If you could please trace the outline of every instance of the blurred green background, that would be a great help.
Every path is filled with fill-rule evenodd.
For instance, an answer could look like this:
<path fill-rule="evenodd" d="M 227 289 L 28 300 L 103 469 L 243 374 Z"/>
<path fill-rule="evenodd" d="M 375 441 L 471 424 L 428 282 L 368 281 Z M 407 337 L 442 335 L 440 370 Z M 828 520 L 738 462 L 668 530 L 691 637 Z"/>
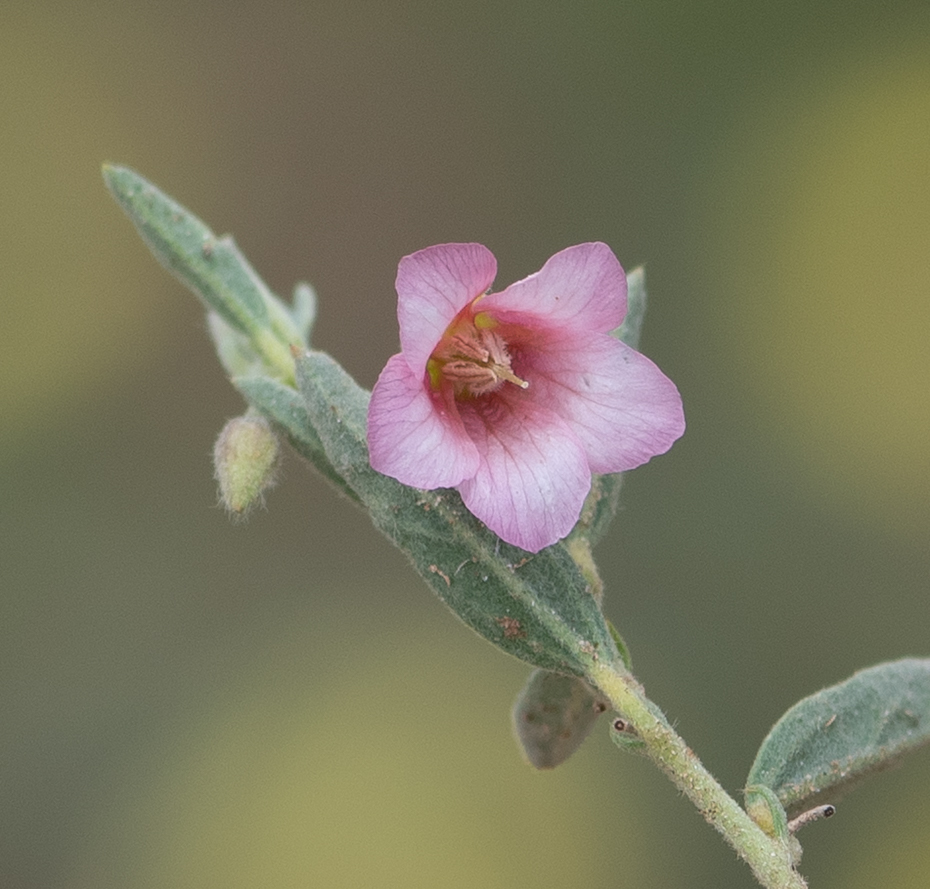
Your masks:
<path fill-rule="evenodd" d="M 222 232 L 231 231 L 261 274 L 282 294 L 306 277 L 322 297 L 316 340 L 369 387 L 397 343 L 393 281 L 399 256 L 444 240 L 480 240 L 498 255 L 500 287 L 537 269 L 552 252 L 587 239 L 608 241 L 627 268 L 646 262 L 651 301 L 642 348 L 680 385 L 690 428 L 671 452 L 628 477 L 622 514 L 599 550 L 610 606 L 647 688 L 726 787 L 736 792 L 769 725 L 799 697 L 881 659 L 930 654 L 930 17 L 925 0 L 494 3 L 361 2 L 101 3 L 4 3 L 0 12 L 0 522 L 0 886 L 32 887 L 749 887 L 753 878 L 659 774 L 609 745 L 605 725 L 565 767 L 540 775 L 522 763 L 510 735 L 508 709 L 527 672 L 458 625 L 360 514 L 289 457 L 281 485 L 247 524 L 232 525 L 217 506 L 209 452 L 223 422 L 243 409 L 212 356 L 200 307 L 149 255 L 99 179 L 102 160 L 132 165 Z M 852 795 L 831 822 L 806 829 L 804 869 L 814 887 L 926 887 L 930 865 L 930 757 L 924 754 Z"/>

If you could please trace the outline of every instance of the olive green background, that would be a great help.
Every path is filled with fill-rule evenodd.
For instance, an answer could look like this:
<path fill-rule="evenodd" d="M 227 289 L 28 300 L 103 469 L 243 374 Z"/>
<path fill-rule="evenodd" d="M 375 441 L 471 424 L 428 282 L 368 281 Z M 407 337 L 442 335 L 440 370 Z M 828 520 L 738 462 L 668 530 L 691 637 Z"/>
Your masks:
<path fill-rule="evenodd" d="M 627 268 L 645 262 L 651 301 L 642 347 L 680 386 L 690 428 L 671 452 L 629 476 L 618 522 L 599 549 L 611 616 L 624 633 L 645 686 L 723 783 L 736 792 L 769 725 L 799 697 L 877 661 L 930 651 L 930 11 L 921 0 L 505 3 L 173 3 L 3 3 L 0 23 L 0 885 L 14 889 L 128 887 L 747 887 L 751 874 L 648 763 L 613 749 L 603 726 L 564 768 L 538 775 L 522 762 L 510 735 L 508 709 L 528 670 L 490 648 L 448 614 L 367 521 L 290 456 L 266 510 L 236 526 L 217 507 L 209 455 L 220 426 L 243 407 L 213 359 L 200 308 L 151 258 L 101 183 L 101 161 L 131 165 L 237 242 L 279 293 L 305 277 L 321 294 L 316 340 L 369 387 L 397 343 L 393 278 L 401 255 L 440 241 L 478 240 L 498 255 L 500 287 L 537 269 L 555 250 L 590 239 L 608 241 Z M 930 758 L 925 753 L 853 794 L 832 821 L 806 829 L 804 867 L 813 887 L 925 887 L 930 866 Z"/>

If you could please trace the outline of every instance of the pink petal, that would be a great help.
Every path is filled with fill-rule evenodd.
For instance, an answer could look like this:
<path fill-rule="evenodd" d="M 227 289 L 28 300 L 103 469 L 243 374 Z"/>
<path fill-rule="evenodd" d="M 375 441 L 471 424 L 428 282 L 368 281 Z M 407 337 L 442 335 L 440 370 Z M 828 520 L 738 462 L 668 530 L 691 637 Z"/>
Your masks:
<path fill-rule="evenodd" d="M 582 442 L 592 471 L 602 473 L 622 471 L 633 468 L 668 450 L 684 431 L 685 425 L 681 398 L 675 385 L 647 358 L 609 335 L 597 335 L 582 341 L 557 341 L 532 356 L 532 369 L 521 369 L 532 382 L 527 394 L 562 417 Z"/>
<path fill-rule="evenodd" d="M 616 257 L 606 244 L 595 242 L 570 247 L 552 256 L 540 271 L 509 286 L 506 290 L 489 295 L 479 305 L 497 319 L 531 328 L 545 327 L 551 330 L 561 328 L 606 333 L 620 325 L 626 313 L 627 299 L 626 277 Z"/>
<path fill-rule="evenodd" d="M 380 375 L 372 393 L 368 411 L 368 439 L 371 466 L 377 471 L 390 476 L 405 484 L 420 488 L 454 487 L 477 470 L 480 460 L 475 445 L 467 435 L 457 410 L 449 409 L 431 396 L 421 374 L 415 375 L 402 354 L 391 357 Z"/>
<path fill-rule="evenodd" d="M 590 489 L 591 477 L 583 447 L 567 424 L 545 408 L 522 397 L 500 398 L 474 403 L 473 410 L 463 411 L 463 420 L 470 436 L 476 443 L 481 459 L 477 472 L 459 485 L 459 490 L 468 509 L 505 541 L 535 553 L 566 536 L 577 522 L 585 497 Z"/>
<path fill-rule="evenodd" d="M 425 368 L 428 357 L 455 316 L 473 300 L 487 291 L 494 279 L 497 267 L 493 254 L 481 244 L 446 244 L 427 248 L 402 258 L 399 264 L 396 285 L 398 296 L 398 316 L 402 352 L 412 369 L 420 371 Z"/>

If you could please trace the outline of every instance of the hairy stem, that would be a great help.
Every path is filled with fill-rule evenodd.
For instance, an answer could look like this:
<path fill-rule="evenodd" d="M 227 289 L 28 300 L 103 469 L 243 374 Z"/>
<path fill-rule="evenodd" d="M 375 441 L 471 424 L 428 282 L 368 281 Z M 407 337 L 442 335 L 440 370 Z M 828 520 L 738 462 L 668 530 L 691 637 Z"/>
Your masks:
<path fill-rule="evenodd" d="M 680 791 L 692 801 L 707 821 L 720 832 L 741 858 L 747 862 L 760 884 L 768 889 L 806 889 L 807 883 L 794 868 L 788 847 L 780 841 L 767 835 L 720 785 L 646 697 L 638 683 L 615 665 L 600 665 L 595 667 L 588 678 L 610 701 L 614 708 L 629 722 L 645 745 L 643 752 L 664 771 Z"/>

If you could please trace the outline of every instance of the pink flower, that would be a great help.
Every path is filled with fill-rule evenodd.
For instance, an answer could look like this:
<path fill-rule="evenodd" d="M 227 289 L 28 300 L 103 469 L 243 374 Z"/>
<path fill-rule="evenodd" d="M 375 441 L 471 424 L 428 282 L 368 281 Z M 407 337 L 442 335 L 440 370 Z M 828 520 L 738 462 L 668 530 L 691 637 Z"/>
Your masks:
<path fill-rule="evenodd" d="M 497 293 L 487 293 L 496 273 L 496 258 L 480 244 L 446 244 L 425 249 L 401 259 L 396 280 L 401 353 L 390 358 L 374 387 L 367 416 L 371 467 L 408 485 L 424 489 L 457 487 L 467 508 L 505 541 L 534 553 L 566 536 L 577 522 L 594 473 L 612 473 L 631 469 L 666 451 L 684 430 L 682 403 L 675 385 L 648 359 L 609 334 L 624 320 L 627 297 L 625 274 L 609 246 L 591 242 L 563 250 L 548 260 L 541 270 Z"/>

